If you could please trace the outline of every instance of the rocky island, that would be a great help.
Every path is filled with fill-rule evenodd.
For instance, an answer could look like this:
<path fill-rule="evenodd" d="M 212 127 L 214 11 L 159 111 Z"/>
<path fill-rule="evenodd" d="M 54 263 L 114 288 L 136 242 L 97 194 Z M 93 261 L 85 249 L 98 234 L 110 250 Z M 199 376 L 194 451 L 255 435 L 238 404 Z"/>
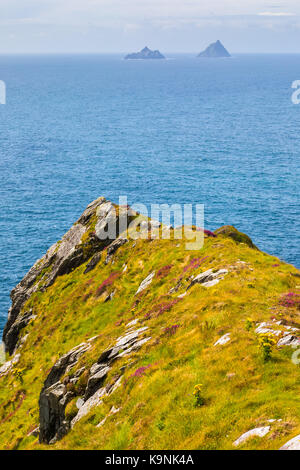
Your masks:
<path fill-rule="evenodd" d="M 205 50 L 198 55 L 199 58 L 227 58 L 232 56 L 229 53 L 220 41 L 219 40 L 214 43 L 210 44 Z"/>
<path fill-rule="evenodd" d="M 165 59 L 165 57 L 157 50 L 152 51 L 147 47 L 146 47 L 137 53 L 133 53 L 129 54 L 125 57 L 125 60 L 140 60 L 159 59 Z"/>
<path fill-rule="evenodd" d="M 91 203 L 71 228 L 32 268 L 11 293 L 12 304 L 3 338 L 6 351 L 6 361 L 0 368 L 0 449 L 115 449 L 300 449 L 299 367 L 296 358 L 300 345 L 300 305 L 299 272 L 296 268 L 260 251 L 247 235 L 230 226 L 222 227 L 214 232 L 204 230 L 204 246 L 196 251 L 185 251 L 185 240 L 146 237 L 132 239 L 122 225 L 122 233 L 118 223 L 125 208 L 100 198 Z M 141 222 L 137 213 L 126 207 L 127 225 L 134 223 L 142 225 L 149 235 L 152 225 L 163 231 L 165 227 L 148 219 Z M 102 240 L 100 234 L 114 220 L 118 228 L 112 240 Z"/>

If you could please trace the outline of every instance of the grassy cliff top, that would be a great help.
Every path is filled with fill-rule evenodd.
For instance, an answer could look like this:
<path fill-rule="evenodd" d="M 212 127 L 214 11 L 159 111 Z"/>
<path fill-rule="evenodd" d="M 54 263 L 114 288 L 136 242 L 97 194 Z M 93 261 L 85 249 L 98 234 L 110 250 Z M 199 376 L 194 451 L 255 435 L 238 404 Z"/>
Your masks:
<path fill-rule="evenodd" d="M 233 443 L 244 433 L 255 428 L 265 428 L 266 435 L 250 437 L 238 446 L 244 449 L 278 449 L 290 439 L 300 434 L 299 367 L 291 358 L 298 345 L 297 332 L 300 327 L 300 273 L 296 268 L 258 250 L 247 237 L 230 226 L 205 235 L 203 248 L 197 251 L 186 251 L 185 240 L 140 239 L 123 241 L 112 251 L 108 245 L 95 244 L 96 210 L 92 205 L 89 215 L 76 223 L 85 227 L 71 254 L 77 261 L 68 269 L 59 269 L 55 279 L 51 277 L 62 241 L 53 247 L 51 256 L 39 262 L 43 270 L 24 283 L 29 294 L 24 298 L 14 325 L 27 315 L 28 320 L 19 325 L 15 348 L 0 371 L 0 449 L 47 449 L 50 444 L 38 437 L 36 428 L 40 425 L 41 392 L 54 384 L 60 395 L 59 413 L 64 412 L 66 432 L 53 441 L 52 449 L 234 449 Z M 83 342 L 85 346 L 76 359 L 66 369 L 62 359 Z M 106 366 L 102 379 L 97 370 Z M 78 260 L 78 246 L 84 255 Z"/>

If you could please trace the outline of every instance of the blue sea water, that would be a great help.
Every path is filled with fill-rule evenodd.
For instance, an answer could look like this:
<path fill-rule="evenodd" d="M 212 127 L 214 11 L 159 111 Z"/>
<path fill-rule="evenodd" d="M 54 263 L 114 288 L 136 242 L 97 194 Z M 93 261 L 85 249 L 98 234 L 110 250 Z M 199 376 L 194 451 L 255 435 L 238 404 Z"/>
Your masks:
<path fill-rule="evenodd" d="M 90 201 L 102 195 L 117 202 L 119 195 L 127 195 L 129 203 L 204 203 L 206 228 L 213 230 L 224 224 L 232 224 L 249 235 L 260 248 L 300 267 L 299 248 L 299 139 L 300 107 L 291 103 L 291 83 L 300 77 L 300 55 L 239 55 L 227 60 L 200 60 L 188 55 L 174 55 L 168 61 L 123 61 L 120 55 L 69 56 L 0 56 L 0 79 L 7 83 L 7 105 L 0 107 L 0 330 L 4 324 L 9 304 L 9 292 L 50 245 L 62 236 Z"/>

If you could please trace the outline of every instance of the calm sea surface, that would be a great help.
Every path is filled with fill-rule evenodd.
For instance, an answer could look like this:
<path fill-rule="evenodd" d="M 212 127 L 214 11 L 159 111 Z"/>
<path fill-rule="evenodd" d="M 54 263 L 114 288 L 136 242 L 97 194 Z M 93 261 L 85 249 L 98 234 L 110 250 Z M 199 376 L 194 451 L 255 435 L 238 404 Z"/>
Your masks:
<path fill-rule="evenodd" d="M 129 203 L 205 203 L 206 228 L 213 230 L 224 224 L 232 224 L 249 235 L 260 248 L 300 267 L 299 247 L 300 107 L 291 104 L 292 82 L 300 77 L 300 55 L 239 55 L 227 60 L 200 60 L 188 55 L 170 55 L 171 61 L 123 61 L 119 55 L 105 56 L 0 56 L 0 79 L 7 83 L 7 105 L 0 108 L 0 331 L 3 326 L 9 305 L 9 292 L 38 258 L 69 228 L 90 201 L 102 195 L 117 202 L 119 195 L 127 195 Z"/>

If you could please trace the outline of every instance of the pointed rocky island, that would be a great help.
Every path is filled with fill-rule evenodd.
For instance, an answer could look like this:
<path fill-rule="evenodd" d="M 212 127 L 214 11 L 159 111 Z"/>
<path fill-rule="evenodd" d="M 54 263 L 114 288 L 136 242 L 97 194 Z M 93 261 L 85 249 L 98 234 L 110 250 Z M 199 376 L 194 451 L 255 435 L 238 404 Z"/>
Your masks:
<path fill-rule="evenodd" d="M 216 42 L 211 44 L 202 52 L 197 56 L 200 58 L 227 58 L 232 56 L 229 53 L 223 45 L 218 39 Z"/>
<path fill-rule="evenodd" d="M 139 60 L 158 59 L 166 59 L 164 55 L 161 54 L 159 50 L 155 50 L 153 51 L 151 50 L 147 47 L 143 48 L 140 52 L 128 54 L 125 58 L 125 60 Z"/>

